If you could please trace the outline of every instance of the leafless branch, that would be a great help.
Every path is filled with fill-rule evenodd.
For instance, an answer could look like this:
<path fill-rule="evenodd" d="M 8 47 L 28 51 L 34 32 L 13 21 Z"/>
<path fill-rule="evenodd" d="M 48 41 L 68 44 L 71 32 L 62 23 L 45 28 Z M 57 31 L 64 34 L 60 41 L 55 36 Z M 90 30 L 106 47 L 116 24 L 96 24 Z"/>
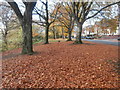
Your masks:
<path fill-rule="evenodd" d="M 87 18 L 86 19 L 86 20 L 91 18 L 95 16 L 99 13 L 106 8 L 116 4 L 120 3 L 120 1 L 118 2 L 116 2 L 108 5 L 102 8 L 97 12 L 93 15 Z"/>

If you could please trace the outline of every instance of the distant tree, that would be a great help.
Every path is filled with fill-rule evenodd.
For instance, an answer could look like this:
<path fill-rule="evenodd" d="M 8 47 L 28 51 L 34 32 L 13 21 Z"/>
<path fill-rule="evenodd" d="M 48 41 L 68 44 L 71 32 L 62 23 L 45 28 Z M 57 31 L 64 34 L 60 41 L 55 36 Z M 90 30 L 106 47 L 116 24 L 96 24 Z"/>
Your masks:
<path fill-rule="evenodd" d="M 83 44 L 82 43 L 81 36 L 84 22 L 89 19 L 94 17 L 99 14 L 102 10 L 106 9 L 106 8 L 116 4 L 120 3 L 120 1 L 118 2 L 113 3 L 106 5 L 105 4 L 102 8 L 98 9 L 95 8 L 94 10 L 93 5 L 94 4 L 92 0 L 92 2 L 86 2 L 80 1 L 82 2 L 71 2 L 73 10 L 73 17 L 74 17 L 76 22 L 79 29 L 78 39 L 77 37 L 75 43 Z M 93 15 L 89 16 L 89 14 L 91 11 L 95 11 L 95 13 Z"/>
<path fill-rule="evenodd" d="M 23 45 L 22 50 L 22 54 L 33 54 L 32 38 L 32 12 L 36 4 L 36 2 L 32 2 L 32 0 L 22 0 L 25 6 L 25 10 L 23 16 L 22 14 L 19 7 L 18 8 L 18 4 L 13 0 L 10 0 L 10 3 L 9 0 L 6 0 L 8 3 L 12 8 L 17 16 L 22 27 L 23 35 L 23 42 L 22 47 Z"/>
<path fill-rule="evenodd" d="M 65 26 L 68 30 L 68 40 L 66 41 L 72 41 L 71 37 L 72 31 L 74 27 L 74 19 L 72 15 L 73 12 L 72 7 L 69 3 L 63 3 L 65 4 L 61 4 L 61 7 L 58 12 L 59 12 L 60 16 L 58 19 L 60 23 L 61 22 L 63 26 L 64 24 L 64 28 Z"/>
<path fill-rule="evenodd" d="M 114 32 L 115 34 L 118 26 L 118 18 L 112 18 L 114 19 L 109 19 L 107 23 L 108 23 L 108 29 L 110 29 L 110 33 L 114 34 Z"/>
<path fill-rule="evenodd" d="M 53 37 L 55 39 L 59 37 L 58 34 L 60 35 L 60 37 L 62 37 L 63 39 L 65 38 L 65 35 L 64 34 L 65 34 L 65 32 L 68 32 L 68 30 L 66 30 L 66 27 L 63 25 L 63 23 L 60 22 L 60 23 L 58 19 L 57 20 L 55 20 L 55 22 L 51 24 L 50 29 L 51 32 L 53 33 Z M 59 14 L 58 14 L 59 15 Z M 58 18 L 59 18 L 59 17 Z M 68 36 L 68 35 L 67 36 Z"/>
<path fill-rule="evenodd" d="M 107 19 L 103 19 L 99 22 L 99 26 L 102 30 L 102 33 L 104 33 L 104 35 L 109 34 L 107 33 L 114 34 L 116 32 L 118 25 L 118 17 L 116 16 L 115 18 Z M 109 33 L 108 31 L 109 29 Z"/>
<path fill-rule="evenodd" d="M 86 31 L 90 32 L 89 33 L 89 34 L 94 33 L 94 27 L 91 25 L 90 25 L 86 27 Z"/>
<path fill-rule="evenodd" d="M 54 23 L 52 23 L 50 27 L 50 30 L 53 34 L 53 39 L 56 39 L 56 29 Z"/>
<path fill-rule="evenodd" d="M 8 4 L 4 2 L 3 2 L 1 3 L 0 4 L 0 12 L 1 10 L 0 15 L 2 16 L 0 16 L 2 24 L 3 24 L 3 26 L 0 31 L 1 31 L 3 39 L 3 49 L 7 50 L 8 49 L 7 45 L 8 46 L 7 38 L 9 31 L 14 29 L 18 27 L 19 27 L 19 23 L 17 19 L 16 18 L 15 14 Z"/>

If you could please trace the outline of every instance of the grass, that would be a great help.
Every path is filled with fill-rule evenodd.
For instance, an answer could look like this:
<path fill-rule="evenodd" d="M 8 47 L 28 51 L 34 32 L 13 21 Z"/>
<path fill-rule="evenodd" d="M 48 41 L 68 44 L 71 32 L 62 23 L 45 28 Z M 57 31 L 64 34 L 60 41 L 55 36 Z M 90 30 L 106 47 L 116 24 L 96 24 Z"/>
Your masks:
<path fill-rule="evenodd" d="M 38 41 L 32 43 L 35 44 L 43 42 L 43 40 L 40 40 Z"/>
<path fill-rule="evenodd" d="M 18 38 L 18 35 L 17 38 L 14 39 L 15 36 L 16 38 L 16 32 L 15 35 L 10 37 L 9 36 L 8 43 L 8 50 L 12 50 L 17 48 L 21 48 L 20 42 L 22 42 L 22 38 L 21 40 L 22 37 Z M 65 39 L 49 39 L 49 42 L 65 42 L 67 40 Z M 44 40 L 41 40 L 33 42 L 33 45 L 39 43 L 44 42 Z M 0 52 L 6 51 L 7 50 L 3 50 L 2 47 L 2 42 L 0 42 L 1 43 L 0 46 Z"/>
<path fill-rule="evenodd" d="M 22 30 L 20 29 L 17 29 L 9 31 L 7 38 L 8 46 L 7 45 L 8 49 L 6 50 L 11 50 L 17 48 L 21 47 L 20 46 L 21 41 L 22 43 Z M 1 46 L 4 46 L 4 42 L 3 44 L 1 40 L 0 45 L 0 52 L 6 51 L 4 47 Z"/>
<path fill-rule="evenodd" d="M 0 42 L 0 52 L 5 52 L 3 51 L 12 50 L 17 48 L 21 48 L 22 40 L 22 30 L 20 29 L 15 29 L 17 30 L 13 30 L 9 31 L 7 38 L 8 43 L 8 47 L 7 45 L 8 49 L 7 50 L 2 46 L 4 46 L 4 42 L 3 44 L 1 39 Z M 49 39 L 49 42 L 64 42 L 67 40 L 65 39 Z M 42 39 L 41 40 L 33 41 L 33 45 L 34 44 L 40 43 L 45 41 Z"/>
<path fill-rule="evenodd" d="M 67 39 L 63 39 L 59 38 L 61 39 L 49 39 L 49 42 L 60 42 L 58 41 L 62 42 L 65 42 L 66 40 Z"/>

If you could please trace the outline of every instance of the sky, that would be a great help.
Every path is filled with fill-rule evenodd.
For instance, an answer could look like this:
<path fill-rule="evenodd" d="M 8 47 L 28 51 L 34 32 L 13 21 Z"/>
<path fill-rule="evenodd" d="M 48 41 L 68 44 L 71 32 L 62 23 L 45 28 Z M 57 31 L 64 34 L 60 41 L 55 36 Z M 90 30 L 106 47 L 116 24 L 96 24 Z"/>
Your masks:
<path fill-rule="evenodd" d="M 95 21 L 98 21 L 98 19 L 91 19 L 86 21 L 84 24 L 84 27 L 88 25 L 93 25 L 95 23 Z M 21 5 L 23 5 L 22 0 L 15 0 L 18 3 L 20 10 L 22 11 L 22 14 L 24 12 L 24 8 Z M 49 5 L 53 5 L 53 3 L 52 3 L 53 1 L 68 1 L 68 0 L 48 0 L 49 1 Z M 33 19 L 39 20 L 39 16 L 38 15 L 33 15 Z M 38 0 L 37 5 L 35 6 L 40 7 L 41 6 L 41 3 L 39 2 L 39 0 Z M 0 0 L 0 2 L 4 2 L 5 0 Z M 113 16 L 116 15 L 116 13 L 113 14 Z M 113 1 L 118 1 L 118 0 L 113 0 Z M 0 26 L 2 26 L 0 21 Z M 114 11 L 116 10 L 116 8 L 112 8 L 115 9 Z M 52 9 L 52 8 L 49 8 L 49 9 Z M 104 0 L 105 2 L 106 0 Z M 107 0 L 108 2 L 109 0 Z M 99 1 L 100 1 L 100 0 Z M 111 0 L 112 1 L 112 0 Z"/>

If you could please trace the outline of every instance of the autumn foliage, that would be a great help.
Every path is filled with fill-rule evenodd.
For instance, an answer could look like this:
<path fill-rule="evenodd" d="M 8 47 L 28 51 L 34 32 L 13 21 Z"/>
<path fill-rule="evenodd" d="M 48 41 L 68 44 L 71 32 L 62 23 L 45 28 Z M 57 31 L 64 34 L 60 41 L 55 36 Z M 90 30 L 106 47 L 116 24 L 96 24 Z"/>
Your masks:
<path fill-rule="evenodd" d="M 118 82 L 118 75 L 115 68 L 113 63 L 116 63 L 118 59 L 118 47 L 116 46 L 106 45 L 102 44 L 98 44 L 87 42 L 81 45 L 75 45 L 71 44 L 74 42 L 59 42 L 55 43 L 52 43 L 48 45 L 44 45 L 36 44 L 34 47 L 34 49 L 37 53 L 31 56 L 29 55 L 19 55 L 20 51 L 20 49 L 9 51 L 3 53 L 3 61 L 2 82 L 3 88 L 117 88 L 119 87 Z"/>

